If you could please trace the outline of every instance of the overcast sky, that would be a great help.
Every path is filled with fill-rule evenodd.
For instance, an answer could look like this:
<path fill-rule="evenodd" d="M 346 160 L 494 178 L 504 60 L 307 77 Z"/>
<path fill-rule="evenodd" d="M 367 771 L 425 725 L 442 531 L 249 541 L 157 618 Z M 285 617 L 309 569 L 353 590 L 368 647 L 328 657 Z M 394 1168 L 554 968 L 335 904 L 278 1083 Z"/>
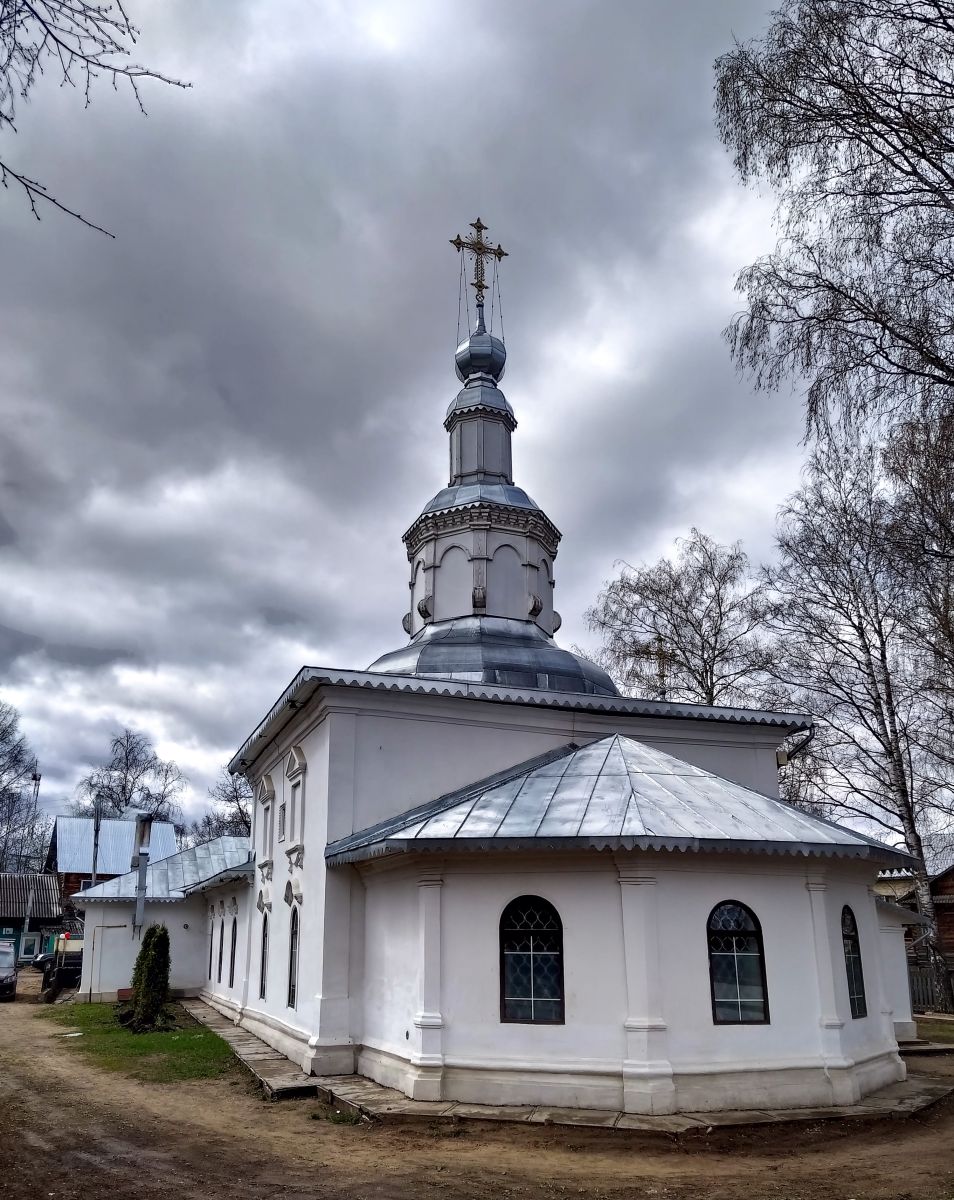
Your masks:
<path fill-rule="evenodd" d="M 17 706 L 41 764 L 45 802 L 56 808 L 124 723 L 145 731 L 191 778 L 191 807 L 303 663 L 358 669 L 403 642 L 407 565 L 400 535 L 447 478 L 444 408 L 455 393 L 458 259 L 447 240 L 480 215 L 510 254 L 501 271 L 509 359 L 505 390 L 520 423 L 514 439 L 514 475 L 564 532 L 556 573 L 562 643 L 592 645 L 582 615 L 618 560 L 654 560 L 694 523 L 724 542 L 741 538 L 754 559 L 771 553 L 775 506 L 797 485 L 802 417 L 797 396 L 758 396 L 736 376 L 719 333 L 737 306 L 733 273 L 772 243 L 769 205 L 736 183 L 712 123 L 713 58 L 766 25 L 770 5 L 753 0 L 502 0 L 466 6 L 446 0 L 166 0 L 136 4 L 142 61 L 194 84 L 190 91 L 145 85 L 146 119 L 127 96 L 102 86 L 85 112 L 81 95 L 46 79 L 19 113 L 20 136 L 4 136 L 3 155 L 117 235 L 113 242 L 51 212 L 35 223 L 17 191 L 0 192 L 0 405 L 0 695 Z"/>

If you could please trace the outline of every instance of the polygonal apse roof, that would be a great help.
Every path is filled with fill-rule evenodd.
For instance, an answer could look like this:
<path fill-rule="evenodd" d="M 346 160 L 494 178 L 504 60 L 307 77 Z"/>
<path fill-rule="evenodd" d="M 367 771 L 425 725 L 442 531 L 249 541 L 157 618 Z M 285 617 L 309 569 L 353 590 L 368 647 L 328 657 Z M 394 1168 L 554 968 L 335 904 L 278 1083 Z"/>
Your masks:
<path fill-rule="evenodd" d="M 782 801 L 764 795 L 622 735 L 613 735 L 584 746 L 570 745 L 329 845 L 325 855 L 330 866 L 399 852 L 447 852 L 477 850 L 635 849 L 800 854 L 860 858 L 906 865 L 910 857 L 861 834 L 807 814 Z"/>

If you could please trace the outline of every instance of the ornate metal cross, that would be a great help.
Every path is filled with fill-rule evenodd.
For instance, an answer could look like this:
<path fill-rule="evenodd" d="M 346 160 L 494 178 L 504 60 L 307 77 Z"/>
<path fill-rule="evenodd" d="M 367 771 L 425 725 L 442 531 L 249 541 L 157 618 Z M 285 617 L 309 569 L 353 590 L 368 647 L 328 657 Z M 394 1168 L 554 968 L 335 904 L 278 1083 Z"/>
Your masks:
<path fill-rule="evenodd" d="M 459 234 L 449 242 L 460 252 L 465 250 L 471 253 L 474 259 L 474 278 L 470 285 L 476 290 L 478 304 L 483 304 L 484 292 L 488 286 L 485 281 L 485 259 L 495 258 L 498 262 L 508 255 L 499 244 L 495 247 L 484 241 L 482 235 L 488 229 L 479 218 L 469 226 L 476 232 L 463 240 Z"/>

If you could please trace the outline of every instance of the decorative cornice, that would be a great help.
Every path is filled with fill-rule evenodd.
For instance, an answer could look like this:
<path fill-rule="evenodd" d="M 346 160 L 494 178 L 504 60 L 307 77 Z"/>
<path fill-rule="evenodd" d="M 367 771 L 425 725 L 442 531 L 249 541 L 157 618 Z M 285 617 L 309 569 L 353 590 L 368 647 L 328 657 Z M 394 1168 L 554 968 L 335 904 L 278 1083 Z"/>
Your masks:
<path fill-rule="evenodd" d="M 404 534 L 403 540 L 406 545 L 409 559 L 413 559 L 424 543 L 446 533 L 463 532 L 480 528 L 511 531 L 537 538 L 551 556 L 555 556 L 562 534 L 542 511 L 494 504 L 482 500 L 473 504 L 421 515 Z"/>
<path fill-rule="evenodd" d="M 454 408 L 446 417 L 444 423 L 445 430 L 450 432 L 455 424 L 462 418 L 480 415 L 500 421 L 512 433 L 517 427 L 517 421 L 512 412 L 493 405 L 489 405 L 479 400 L 464 407 Z"/>

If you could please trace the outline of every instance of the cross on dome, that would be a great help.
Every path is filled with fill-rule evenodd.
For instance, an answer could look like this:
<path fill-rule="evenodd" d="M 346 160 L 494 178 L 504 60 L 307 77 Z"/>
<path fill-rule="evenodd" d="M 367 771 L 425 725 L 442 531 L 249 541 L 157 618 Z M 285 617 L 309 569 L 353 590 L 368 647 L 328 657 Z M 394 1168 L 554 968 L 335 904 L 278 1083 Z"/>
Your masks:
<path fill-rule="evenodd" d="M 499 243 L 496 247 L 484 241 L 483 234 L 488 228 L 479 218 L 469 225 L 476 233 L 463 239 L 459 234 L 449 242 L 461 253 L 466 250 L 473 256 L 474 268 L 474 278 L 470 285 L 476 290 L 478 306 L 483 306 L 484 293 L 487 287 L 485 280 L 485 260 L 493 258 L 499 262 L 502 258 L 508 256 L 508 252 L 504 251 Z"/>

